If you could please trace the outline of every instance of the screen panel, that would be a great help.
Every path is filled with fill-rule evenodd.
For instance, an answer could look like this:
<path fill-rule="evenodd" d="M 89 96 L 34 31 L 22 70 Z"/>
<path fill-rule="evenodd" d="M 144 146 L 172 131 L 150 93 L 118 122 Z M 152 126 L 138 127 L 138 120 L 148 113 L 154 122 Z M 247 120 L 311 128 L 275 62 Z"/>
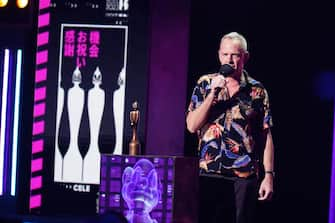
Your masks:
<path fill-rule="evenodd" d="M 147 75 L 147 20 L 146 13 L 148 9 L 146 2 L 132 4 L 128 1 L 56 1 L 40 0 L 39 7 L 35 78 L 34 101 L 30 195 L 29 212 L 40 213 L 96 213 L 96 201 L 100 178 L 100 154 L 122 154 L 127 153 L 128 143 L 131 137 L 131 130 L 129 120 L 129 113 L 131 109 L 131 103 L 135 100 L 139 102 L 141 112 L 145 114 Z M 138 127 L 139 139 L 144 145 L 145 116 L 141 116 L 141 121 Z"/>

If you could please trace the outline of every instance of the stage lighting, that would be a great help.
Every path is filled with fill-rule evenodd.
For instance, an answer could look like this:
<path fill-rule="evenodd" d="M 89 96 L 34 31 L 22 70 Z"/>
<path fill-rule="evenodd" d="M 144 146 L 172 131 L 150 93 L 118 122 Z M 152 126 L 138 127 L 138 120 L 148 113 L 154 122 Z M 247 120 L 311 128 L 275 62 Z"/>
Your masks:
<path fill-rule="evenodd" d="M 29 0 L 17 0 L 16 4 L 17 2 L 17 5 L 18 8 L 23 8 L 27 7 L 27 6 L 29 2 Z"/>
<path fill-rule="evenodd" d="M 5 7 L 7 5 L 8 1 L 9 0 L 0 0 L 0 7 Z"/>

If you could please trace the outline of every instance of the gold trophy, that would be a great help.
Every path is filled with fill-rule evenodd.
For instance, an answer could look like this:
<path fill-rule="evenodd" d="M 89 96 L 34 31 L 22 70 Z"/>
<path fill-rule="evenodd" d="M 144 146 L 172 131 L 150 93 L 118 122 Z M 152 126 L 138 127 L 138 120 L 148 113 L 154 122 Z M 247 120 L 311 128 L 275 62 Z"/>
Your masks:
<path fill-rule="evenodd" d="M 133 110 L 130 113 L 130 118 L 132 130 L 132 138 L 129 144 L 129 155 L 140 155 L 141 153 L 140 142 L 139 144 L 137 133 L 137 126 L 139 119 L 140 113 L 138 109 L 138 103 L 136 100 L 132 105 Z"/>

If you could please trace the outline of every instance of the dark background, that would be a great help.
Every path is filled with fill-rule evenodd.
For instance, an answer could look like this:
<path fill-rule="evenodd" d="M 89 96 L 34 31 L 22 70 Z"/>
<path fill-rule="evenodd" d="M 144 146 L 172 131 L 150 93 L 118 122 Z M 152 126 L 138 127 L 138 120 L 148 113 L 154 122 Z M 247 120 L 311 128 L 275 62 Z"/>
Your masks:
<path fill-rule="evenodd" d="M 294 1 L 285 0 L 277 1 L 254 0 L 250 1 L 242 0 L 236 1 L 211 0 L 207 1 L 191 0 L 189 52 L 188 86 L 185 86 L 188 102 L 194 85 L 200 74 L 217 71 L 219 67 L 217 52 L 220 39 L 223 34 L 233 31 L 239 32 L 247 38 L 251 57 L 246 67 L 250 74 L 265 85 L 269 93 L 274 122 L 274 126 L 272 130 L 276 153 L 276 172 L 274 200 L 270 203 L 259 203 L 258 222 L 327 222 L 328 216 L 333 123 L 333 105 L 335 66 L 334 56 L 335 48 L 335 34 L 332 1 L 322 0 L 309 2 L 300 0 Z M 29 169 L 31 139 L 33 73 L 34 55 L 36 29 L 30 11 L 28 19 L 1 11 L 0 34 L 1 47 L 24 47 L 26 56 L 22 104 L 23 108 L 21 150 L 20 169 Z M 20 182 L 18 204 L 20 210 L 27 209 L 26 196 L 29 192 L 28 184 L 29 176 L 23 170 L 19 176 Z M 196 137 L 185 131 L 185 156 L 196 156 Z M 137 26 L 133 31 L 139 34 L 128 37 L 144 41 L 149 36 Z M 1 200 L 1 209 L 4 214 L 10 206 Z M 148 16 L 147 6 L 137 16 Z M 128 62 L 137 61 L 142 58 L 129 58 Z M 325 80 L 326 86 L 316 84 L 321 80 Z M 142 45 L 138 50 L 146 50 L 146 45 Z M 127 104 L 129 108 L 133 98 Z M 320 90 L 327 87 L 326 91 Z"/>
<path fill-rule="evenodd" d="M 331 2 L 323 0 L 310 2 L 300 1 L 267 1 L 263 0 L 245 1 L 226 1 L 214 0 L 208 1 L 192 0 L 191 17 L 189 59 L 189 75 L 187 91 L 188 102 L 193 88 L 200 75 L 218 70 L 219 66 L 217 55 L 220 40 L 223 34 L 233 31 L 237 31 L 245 36 L 249 44 L 250 60 L 245 67 L 250 75 L 264 84 L 269 93 L 274 123 L 272 131 L 275 147 L 275 168 L 276 172 L 274 201 L 270 203 L 259 203 L 260 209 L 258 214 L 260 222 L 327 222 L 328 218 L 331 161 L 333 104 L 330 94 L 333 94 L 335 83 L 329 83 L 321 88 L 328 87 L 328 95 L 321 94 L 320 86 L 316 86 L 324 72 L 328 72 L 328 77 L 334 76 L 335 66 L 333 53 L 335 49 L 335 33 L 333 25 Z M 185 145 L 185 154 L 194 155 L 197 141 L 195 136 L 186 132 Z"/>

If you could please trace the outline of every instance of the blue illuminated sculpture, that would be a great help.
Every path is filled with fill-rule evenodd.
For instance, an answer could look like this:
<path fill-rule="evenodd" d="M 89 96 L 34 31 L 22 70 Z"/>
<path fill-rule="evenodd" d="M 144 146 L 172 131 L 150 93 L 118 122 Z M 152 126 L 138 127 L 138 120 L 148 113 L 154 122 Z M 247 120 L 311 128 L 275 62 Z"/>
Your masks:
<path fill-rule="evenodd" d="M 156 206 L 160 200 L 161 192 L 157 172 L 152 162 L 146 159 L 141 159 L 132 167 L 128 167 L 124 170 L 122 178 L 122 196 L 126 202 L 129 209 L 128 213 L 126 217 L 130 223 L 157 223 L 157 221 L 151 218 L 150 213 Z"/>

